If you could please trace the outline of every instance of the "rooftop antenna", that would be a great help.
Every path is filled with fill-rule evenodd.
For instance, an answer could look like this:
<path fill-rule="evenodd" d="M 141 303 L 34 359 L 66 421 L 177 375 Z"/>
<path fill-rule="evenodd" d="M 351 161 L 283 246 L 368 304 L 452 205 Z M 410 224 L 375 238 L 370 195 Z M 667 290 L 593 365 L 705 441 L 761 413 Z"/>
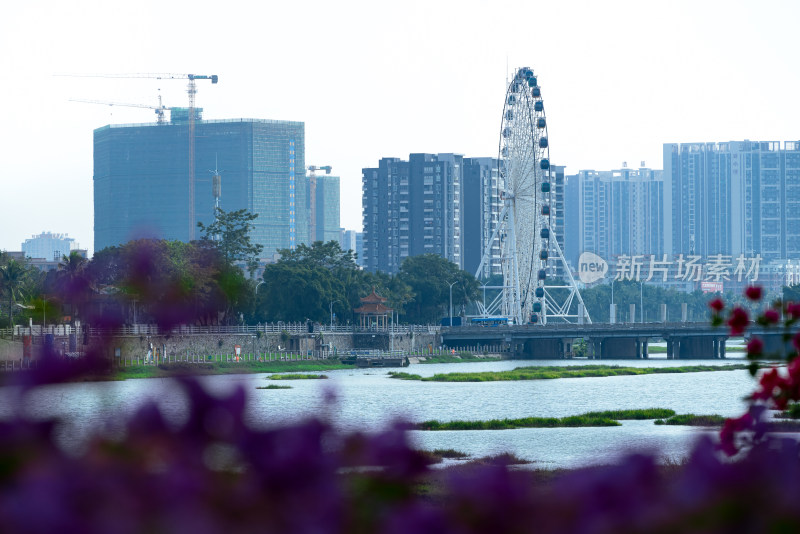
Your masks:
<path fill-rule="evenodd" d="M 215 209 L 215 221 L 216 219 L 216 211 L 220 208 L 221 188 L 221 171 L 218 170 L 218 156 L 219 155 L 215 154 L 215 170 L 208 170 L 212 175 L 212 191 L 215 201 L 214 205 Z"/>

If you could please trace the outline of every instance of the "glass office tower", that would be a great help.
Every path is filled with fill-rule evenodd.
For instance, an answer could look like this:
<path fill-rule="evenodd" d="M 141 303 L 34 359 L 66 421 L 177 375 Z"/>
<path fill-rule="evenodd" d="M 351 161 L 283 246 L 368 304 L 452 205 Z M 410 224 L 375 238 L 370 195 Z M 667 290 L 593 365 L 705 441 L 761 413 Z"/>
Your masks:
<path fill-rule="evenodd" d="M 94 226 L 96 251 L 142 237 L 187 241 L 201 238 L 196 222 L 213 223 L 215 202 L 226 211 L 245 209 L 258 215 L 252 237 L 254 242 L 264 246 L 263 258 L 271 259 L 278 248 L 288 248 L 307 241 L 309 232 L 304 183 L 304 122 L 245 119 L 196 121 L 194 125 L 194 191 L 192 195 L 190 126 L 186 120 L 176 120 L 167 124 L 108 125 L 94 131 Z M 215 169 L 221 178 L 221 187 L 213 188 Z"/>

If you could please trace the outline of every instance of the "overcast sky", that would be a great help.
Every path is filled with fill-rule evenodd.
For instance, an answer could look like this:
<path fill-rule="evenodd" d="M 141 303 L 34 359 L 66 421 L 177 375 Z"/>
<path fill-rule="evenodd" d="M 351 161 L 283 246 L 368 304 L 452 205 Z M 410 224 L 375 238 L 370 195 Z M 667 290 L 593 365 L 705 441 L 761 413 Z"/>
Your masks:
<path fill-rule="evenodd" d="M 166 106 L 187 105 L 184 80 L 57 78 L 62 73 L 177 73 L 218 74 L 219 85 L 199 81 L 197 101 L 207 119 L 256 118 L 304 121 L 306 134 L 306 164 L 331 165 L 341 178 L 342 227 L 361 229 L 361 168 L 375 166 L 381 157 L 407 157 L 410 152 L 454 152 L 472 156 L 496 156 L 507 72 L 521 66 L 531 66 L 539 77 L 548 121 L 552 161 L 572 172 L 582 169 L 608 170 L 645 161 L 650 168 L 661 168 L 663 142 L 800 139 L 800 60 L 797 43 L 800 1 L 650 2 L 426 1 L 422 2 L 184 1 L 28 1 L 6 2 L 0 10 L 0 144 L 2 148 L 0 249 L 20 250 L 21 241 L 42 231 L 65 232 L 91 250 L 93 241 L 92 130 L 108 123 L 153 122 L 151 110 L 72 103 L 71 98 L 155 104 L 160 90 Z"/>

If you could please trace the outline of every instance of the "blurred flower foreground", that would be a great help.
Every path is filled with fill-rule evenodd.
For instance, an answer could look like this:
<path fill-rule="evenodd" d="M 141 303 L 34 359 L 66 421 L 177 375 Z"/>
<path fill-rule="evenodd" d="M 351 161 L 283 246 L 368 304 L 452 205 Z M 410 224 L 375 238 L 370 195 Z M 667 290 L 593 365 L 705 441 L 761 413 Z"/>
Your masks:
<path fill-rule="evenodd" d="M 189 401 L 183 422 L 168 422 L 155 404 L 144 405 L 111 437 L 98 434 L 81 450 L 62 451 L 55 439 L 58 421 L 30 420 L 21 415 L 0 423 L 0 530 L 7 532 L 54 533 L 208 533 L 265 532 L 288 533 L 447 533 L 586 532 L 598 533 L 653 532 L 800 532 L 800 461 L 797 440 L 764 432 L 761 420 L 767 408 L 784 407 L 798 399 L 800 373 L 792 362 L 788 370 L 763 371 L 749 413 L 727 423 L 718 442 L 704 438 L 685 462 L 664 467 L 653 457 L 632 455 L 616 465 L 552 474 L 491 464 L 432 470 L 430 456 L 412 448 L 402 425 L 367 434 L 345 434 L 316 419 L 278 428 L 256 429 L 245 423 L 246 394 L 239 388 L 225 397 L 211 396 L 197 381 L 187 378 L 174 379 Z M 19 375 L 25 389 L 103 369 L 104 359 L 89 354 L 82 364 L 54 359 Z M 792 330 L 800 310 L 779 302 L 758 318 L 761 323 Z M 726 315 L 724 303 L 712 304 L 714 321 L 740 331 L 749 325 L 738 308 Z"/>

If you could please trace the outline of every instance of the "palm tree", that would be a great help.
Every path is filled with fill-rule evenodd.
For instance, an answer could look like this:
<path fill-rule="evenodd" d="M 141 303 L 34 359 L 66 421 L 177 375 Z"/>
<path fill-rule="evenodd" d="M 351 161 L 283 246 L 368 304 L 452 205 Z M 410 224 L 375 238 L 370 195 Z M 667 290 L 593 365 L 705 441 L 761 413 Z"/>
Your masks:
<path fill-rule="evenodd" d="M 13 319 L 14 305 L 16 301 L 22 298 L 24 288 L 29 279 L 29 273 L 24 264 L 12 258 L 4 265 L 0 267 L 0 288 L 8 299 L 8 310 L 10 321 L 10 325 L 12 328 L 12 337 L 14 324 Z"/>
<path fill-rule="evenodd" d="M 85 270 L 88 263 L 87 259 L 74 250 L 68 255 L 64 255 L 58 267 L 58 279 L 57 286 L 63 300 L 70 304 L 72 314 L 77 315 L 77 304 L 84 301 L 90 289 L 87 274 Z"/>

